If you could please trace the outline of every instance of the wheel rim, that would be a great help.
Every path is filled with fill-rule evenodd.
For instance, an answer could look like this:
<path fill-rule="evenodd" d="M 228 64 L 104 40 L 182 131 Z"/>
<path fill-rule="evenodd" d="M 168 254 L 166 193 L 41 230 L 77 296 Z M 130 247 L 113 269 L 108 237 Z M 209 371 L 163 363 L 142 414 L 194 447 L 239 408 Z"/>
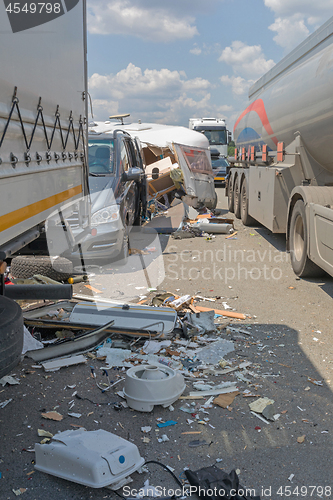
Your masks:
<path fill-rule="evenodd" d="M 294 231 L 294 254 L 297 261 L 301 260 L 304 252 L 305 244 L 305 235 L 303 219 L 300 214 L 298 215 L 295 222 Z"/>

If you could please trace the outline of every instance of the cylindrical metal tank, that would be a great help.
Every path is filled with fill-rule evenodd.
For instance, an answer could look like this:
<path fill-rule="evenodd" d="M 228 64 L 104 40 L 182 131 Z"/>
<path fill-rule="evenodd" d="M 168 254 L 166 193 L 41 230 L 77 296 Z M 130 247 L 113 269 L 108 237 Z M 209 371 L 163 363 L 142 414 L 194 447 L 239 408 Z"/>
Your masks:
<path fill-rule="evenodd" d="M 299 132 L 308 151 L 324 168 L 333 171 L 333 16 L 327 22 L 260 79 L 250 90 L 251 103 L 236 121 L 234 129 L 234 136 L 237 147 L 246 147 L 255 145 L 257 150 L 261 149 L 261 144 L 267 144 L 271 150 L 275 150 L 278 142 L 283 141 L 286 146 L 294 140 L 295 134 Z"/>

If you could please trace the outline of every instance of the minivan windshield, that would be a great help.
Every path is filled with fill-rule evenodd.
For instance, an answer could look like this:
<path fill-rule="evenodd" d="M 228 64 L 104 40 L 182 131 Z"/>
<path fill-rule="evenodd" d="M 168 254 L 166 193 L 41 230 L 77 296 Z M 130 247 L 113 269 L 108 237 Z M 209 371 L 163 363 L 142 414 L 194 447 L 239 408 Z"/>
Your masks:
<path fill-rule="evenodd" d="M 88 148 L 88 153 L 89 171 L 90 175 L 94 176 L 99 175 L 109 175 L 114 173 L 114 143 L 113 139 L 89 139 Z"/>

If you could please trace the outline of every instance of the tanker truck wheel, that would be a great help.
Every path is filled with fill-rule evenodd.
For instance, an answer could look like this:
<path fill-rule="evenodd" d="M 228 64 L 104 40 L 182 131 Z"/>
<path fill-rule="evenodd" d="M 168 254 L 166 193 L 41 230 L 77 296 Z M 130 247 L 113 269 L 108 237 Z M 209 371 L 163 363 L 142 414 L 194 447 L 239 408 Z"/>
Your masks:
<path fill-rule="evenodd" d="M 294 273 L 301 278 L 319 277 L 326 273 L 308 258 L 308 243 L 307 226 L 305 208 L 303 200 L 298 200 L 293 209 L 290 225 L 290 247 L 291 263 Z"/>
<path fill-rule="evenodd" d="M 241 209 L 240 192 L 238 179 L 236 179 L 234 186 L 233 199 L 234 197 L 234 209 L 235 217 L 239 219 L 241 218 Z"/>
<path fill-rule="evenodd" d="M 247 191 L 246 180 L 244 179 L 242 183 L 240 199 L 240 204 L 241 218 L 242 222 L 245 226 L 249 226 L 254 224 L 255 223 L 255 219 L 254 219 L 249 215 L 248 210 L 248 200 Z"/>
<path fill-rule="evenodd" d="M 21 256 L 14 257 L 11 262 L 11 273 L 14 278 L 29 278 L 36 274 L 39 274 L 57 281 L 66 281 L 73 273 L 73 266 L 72 262 L 65 258 L 59 257 L 52 261 L 50 257 L 46 256 L 33 256 L 19 255 Z"/>
<path fill-rule="evenodd" d="M 23 324 L 23 317 L 21 308 L 16 302 L 4 296 L 0 296 L 0 378 L 1 378 L 13 370 L 20 360 L 23 344 L 23 333 L 24 329 Z"/>
<path fill-rule="evenodd" d="M 229 212 L 233 213 L 234 211 L 234 203 L 233 188 L 232 183 L 233 185 L 233 179 L 231 175 L 228 179 L 228 188 L 227 192 L 228 198 L 228 208 Z"/>

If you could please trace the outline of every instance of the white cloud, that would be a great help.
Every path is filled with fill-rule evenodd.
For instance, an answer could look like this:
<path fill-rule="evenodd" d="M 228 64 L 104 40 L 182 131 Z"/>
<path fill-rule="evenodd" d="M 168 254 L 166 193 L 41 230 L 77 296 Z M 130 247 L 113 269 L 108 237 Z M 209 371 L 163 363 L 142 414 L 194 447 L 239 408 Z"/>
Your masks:
<path fill-rule="evenodd" d="M 198 46 L 194 46 L 192 50 L 191 48 L 189 52 L 195 55 L 200 55 L 202 52 L 202 48 L 201 50 Z"/>
<path fill-rule="evenodd" d="M 251 77 L 258 77 L 262 75 L 272 68 L 275 64 L 273 60 L 266 60 L 260 45 L 249 46 L 240 41 L 234 41 L 231 45 L 223 50 L 219 60 L 220 62 L 224 62 L 232 66 L 235 74 Z"/>
<path fill-rule="evenodd" d="M 289 18 L 277 18 L 273 24 L 269 26 L 270 30 L 277 33 L 273 38 L 276 43 L 288 51 L 292 50 L 294 48 L 303 40 L 309 35 L 309 31 L 305 24 L 304 19 L 300 19 L 298 15 L 296 15 Z"/>
<path fill-rule="evenodd" d="M 88 0 L 88 29 L 91 34 L 111 34 L 126 35 L 130 34 L 148 40 L 156 42 L 167 42 L 182 39 L 189 39 L 198 34 L 197 28 L 194 24 L 195 18 L 185 12 L 177 12 L 177 9 L 172 5 L 158 3 L 151 4 L 142 0 Z"/>
<path fill-rule="evenodd" d="M 264 0 L 264 4 L 274 12 L 278 16 L 286 17 L 292 15 L 297 14 L 301 14 L 305 17 L 317 16 L 322 17 L 322 23 L 332 14 L 332 0 L 316 0 L 316 3 L 312 0 Z"/>
<path fill-rule="evenodd" d="M 239 76 L 231 76 L 225 75 L 220 78 L 220 79 L 223 84 L 227 86 L 231 86 L 233 94 L 237 96 L 241 96 L 247 93 L 249 88 L 255 81 L 256 80 L 247 80 Z"/>
<path fill-rule="evenodd" d="M 300 0 L 264 0 L 264 4 L 273 11 L 276 17 L 275 22 L 269 26 L 270 31 L 276 32 L 274 41 L 288 52 L 301 42 L 315 29 L 324 23 L 332 14 L 332 0 Z"/>
<path fill-rule="evenodd" d="M 112 114 L 130 112 L 133 120 L 149 121 L 173 124 L 182 124 L 187 123 L 189 115 L 196 114 L 216 114 L 217 110 L 210 101 L 211 97 L 209 90 L 212 86 L 208 80 L 201 78 L 187 79 L 185 72 L 171 71 L 167 69 L 155 70 L 143 70 L 131 63 L 127 67 L 116 74 L 102 75 L 95 73 L 89 78 L 89 90 L 93 100 L 94 118 L 98 120 L 105 120 Z"/>

